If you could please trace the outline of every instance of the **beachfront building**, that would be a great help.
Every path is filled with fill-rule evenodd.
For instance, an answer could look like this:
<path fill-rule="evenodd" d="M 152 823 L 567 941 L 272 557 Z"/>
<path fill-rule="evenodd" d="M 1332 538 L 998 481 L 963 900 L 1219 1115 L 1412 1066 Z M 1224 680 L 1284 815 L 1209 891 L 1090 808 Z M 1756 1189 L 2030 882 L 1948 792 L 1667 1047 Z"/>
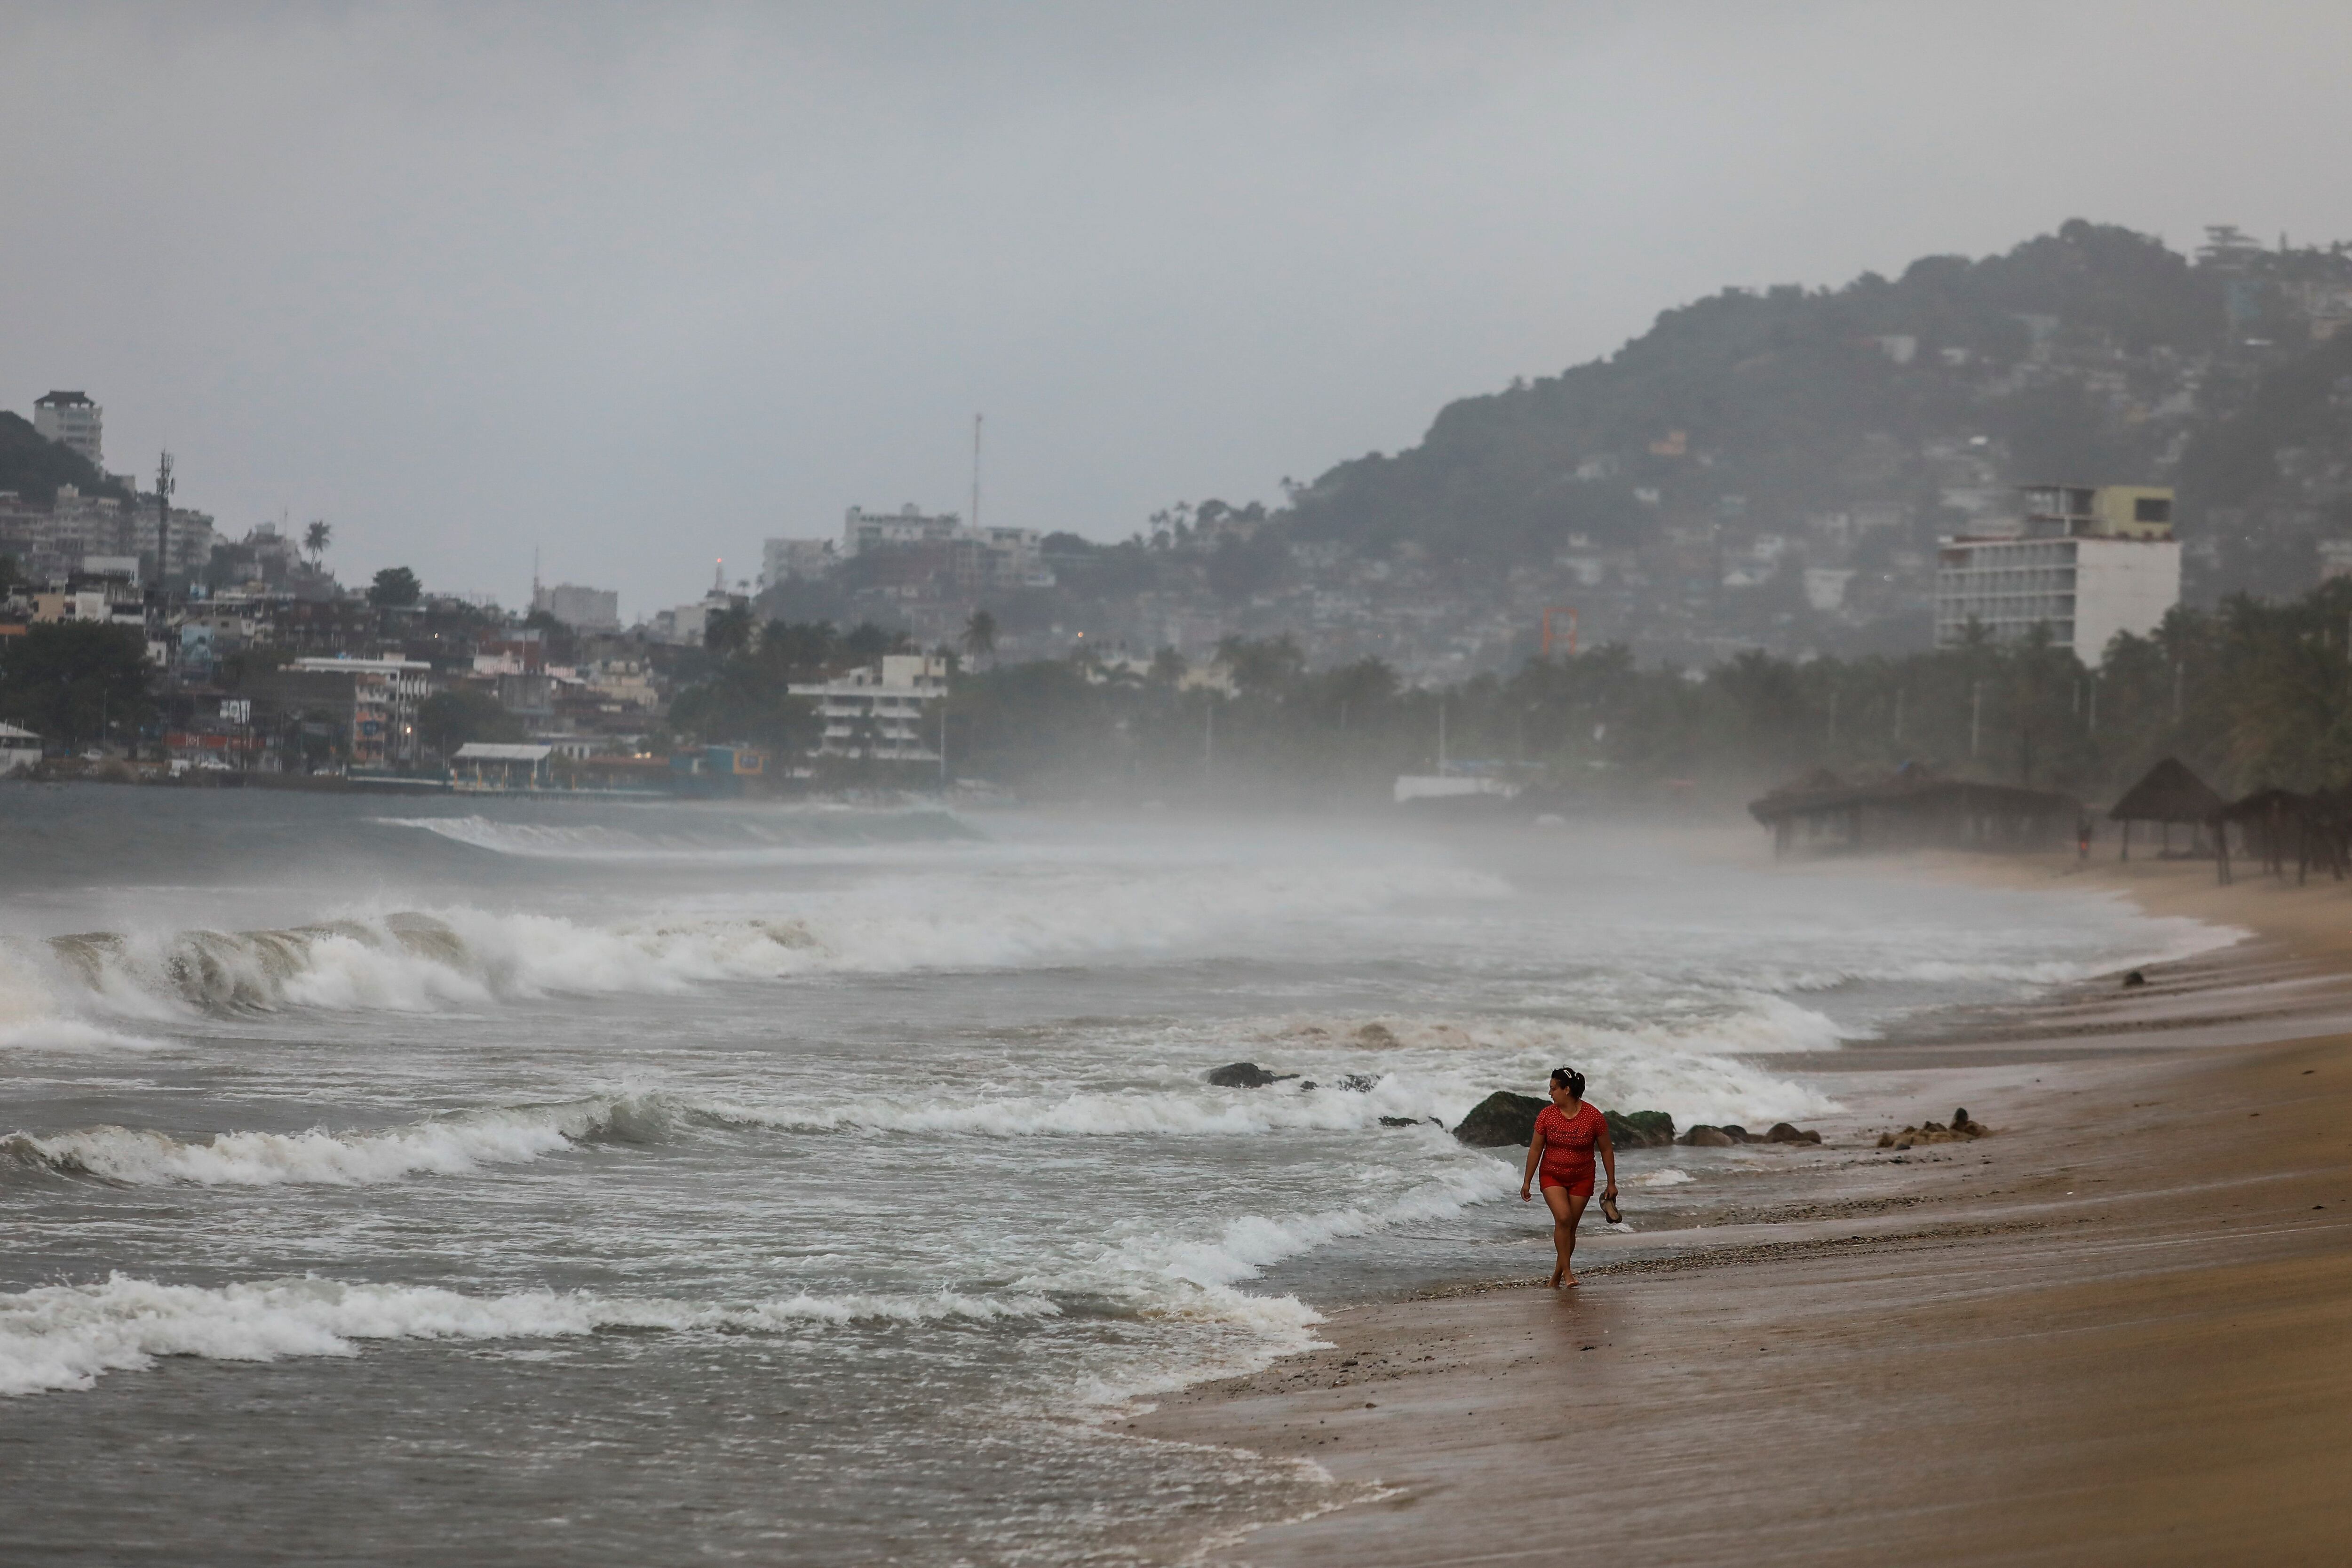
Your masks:
<path fill-rule="evenodd" d="M 254 700 L 258 721 L 268 729 L 303 723 L 331 742 L 349 767 L 375 768 L 415 762 L 416 752 L 415 721 L 417 708 L 432 689 L 432 666 L 421 659 L 338 658 L 301 658 L 280 668 L 248 675 L 241 690 Z"/>
<path fill-rule="evenodd" d="M 0 777 L 37 765 L 43 758 L 42 745 L 39 736 L 34 732 L 0 721 Z"/>
<path fill-rule="evenodd" d="M 866 757 L 878 761 L 939 763 L 940 754 L 928 741 L 936 734 L 935 724 L 926 721 L 930 704 L 945 700 L 950 668 L 945 658 L 930 655 L 888 655 L 876 664 L 826 682 L 792 685 L 791 693 L 814 699 L 824 728 L 818 755 Z"/>
<path fill-rule="evenodd" d="M 451 760 L 451 788 L 457 793 L 500 793 L 547 788 L 550 784 L 549 761 L 553 748 L 544 744 L 469 742 L 460 747 Z"/>
<path fill-rule="evenodd" d="M 2172 529 L 2173 491 L 2166 488 L 2129 486 L 2035 486 L 2022 489 L 2023 512 L 2011 534 L 1947 538 L 1941 543 L 1935 596 L 1935 637 L 1939 648 L 1963 645 L 1973 624 L 1997 641 L 2019 641 L 2041 626 L 2087 666 L 2098 666 L 2110 641 L 2119 633 L 2150 634 L 2180 598 L 2180 553 Z"/>

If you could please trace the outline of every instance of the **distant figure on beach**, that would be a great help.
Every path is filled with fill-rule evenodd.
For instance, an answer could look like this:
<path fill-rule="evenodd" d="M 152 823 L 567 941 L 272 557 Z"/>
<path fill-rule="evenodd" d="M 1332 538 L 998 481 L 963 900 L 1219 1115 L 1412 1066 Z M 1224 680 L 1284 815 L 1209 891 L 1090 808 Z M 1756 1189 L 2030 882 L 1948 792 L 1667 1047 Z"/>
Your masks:
<path fill-rule="evenodd" d="M 1608 1172 L 1603 1204 L 1614 1201 L 1617 1192 L 1613 1148 L 1605 1116 L 1582 1100 L 1586 1081 L 1582 1074 L 1561 1067 L 1551 1073 L 1549 1092 L 1553 1103 L 1537 1114 L 1523 1179 L 1521 1199 L 1528 1202 L 1539 1173 L 1543 1198 L 1553 1214 L 1557 1266 L 1549 1282 L 1553 1289 L 1579 1285 L 1570 1268 L 1578 1226 L 1594 1189 L 1596 1149 Z"/>

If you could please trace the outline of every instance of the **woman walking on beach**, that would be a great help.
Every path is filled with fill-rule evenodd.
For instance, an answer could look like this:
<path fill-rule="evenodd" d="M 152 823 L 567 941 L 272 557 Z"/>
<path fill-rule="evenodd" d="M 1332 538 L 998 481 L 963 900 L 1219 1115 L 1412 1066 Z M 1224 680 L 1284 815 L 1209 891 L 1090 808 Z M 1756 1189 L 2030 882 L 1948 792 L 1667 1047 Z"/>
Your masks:
<path fill-rule="evenodd" d="M 1603 1203 L 1613 1202 L 1617 1192 L 1613 1148 L 1605 1116 L 1582 1100 L 1586 1079 L 1571 1069 L 1560 1067 L 1550 1075 L 1551 1105 L 1539 1111 L 1536 1119 L 1522 1184 L 1521 1201 L 1528 1201 L 1539 1171 L 1542 1194 L 1554 1217 L 1554 1239 L 1558 1263 L 1549 1283 L 1554 1289 L 1580 1284 L 1570 1270 L 1579 1222 L 1594 1191 L 1595 1150 L 1608 1171 Z"/>

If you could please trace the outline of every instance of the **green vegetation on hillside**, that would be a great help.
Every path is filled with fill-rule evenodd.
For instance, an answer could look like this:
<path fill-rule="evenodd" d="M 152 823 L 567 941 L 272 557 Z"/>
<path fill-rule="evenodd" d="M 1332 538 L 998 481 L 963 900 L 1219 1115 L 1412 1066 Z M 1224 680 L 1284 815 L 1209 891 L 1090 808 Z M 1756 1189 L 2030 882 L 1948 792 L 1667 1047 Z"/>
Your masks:
<path fill-rule="evenodd" d="M 124 487 L 112 481 L 79 454 L 40 435 L 30 422 L 12 411 L 0 410 L 0 491 L 13 491 L 27 501 L 45 505 L 52 501 L 59 485 L 76 485 L 84 495 L 107 496 L 128 501 L 137 499 Z"/>

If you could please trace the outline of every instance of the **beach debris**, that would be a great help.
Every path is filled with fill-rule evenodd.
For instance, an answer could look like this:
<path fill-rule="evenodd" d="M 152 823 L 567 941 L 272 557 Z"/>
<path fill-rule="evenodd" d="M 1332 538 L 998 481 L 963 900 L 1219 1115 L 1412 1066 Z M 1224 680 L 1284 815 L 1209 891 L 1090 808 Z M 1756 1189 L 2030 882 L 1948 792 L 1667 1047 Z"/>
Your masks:
<path fill-rule="evenodd" d="M 1969 1141 L 1992 1134 L 1995 1130 L 1969 1117 L 1965 1108 L 1957 1109 L 1949 1126 L 1930 1120 L 1916 1127 L 1907 1126 L 1899 1132 L 1882 1133 L 1877 1147 L 1907 1150 L 1916 1145 Z"/>
<path fill-rule="evenodd" d="M 2144 973 L 2137 968 L 2126 973 L 2122 981 L 2122 988 L 2133 988 L 2145 986 L 2147 983 Z"/>
<path fill-rule="evenodd" d="M 1375 1022 L 1363 1025 L 1356 1031 L 1355 1037 L 1360 1044 L 1371 1047 L 1385 1048 L 1397 1047 L 1400 1043 L 1393 1032 L 1385 1026 Z"/>
<path fill-rule="evenodd" d="M 1536 1116 L 1550 1102 L 1547 1100 L 1498 1089 L 1473 1109 L 1454 1130 L 1454 1138 L 1473 1147 L 1524 1146 L 1531 1142 Z"/>
<path fill-rule="evenodd" d="M 1297 1078 L 1297 1074 L 1277 1074 L 1261 1068 L 1254 1062 L 1243 1061 L 1214 1068 L 1207 1075 L 1207 1080 L 1213 1087 L 1244 1088 L 1262 1088 L 1276 1082 Z"/>

